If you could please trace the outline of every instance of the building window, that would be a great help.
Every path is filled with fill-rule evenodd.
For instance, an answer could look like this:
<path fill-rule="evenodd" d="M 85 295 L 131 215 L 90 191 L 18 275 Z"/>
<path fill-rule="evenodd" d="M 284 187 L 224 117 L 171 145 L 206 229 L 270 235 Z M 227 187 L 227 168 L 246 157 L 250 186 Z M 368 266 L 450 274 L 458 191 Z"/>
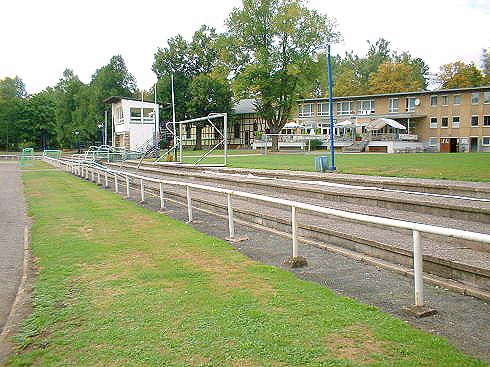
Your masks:
<path fill-rule="evenodd" d="M 328 116 L 329 114 L 329 112 L 328 103 L 318 103 L 317 108 L 317 115 L 320 116 Z"/>
<path fill-rule="evenodd" d="M 488 136 L 484 137 L 482 137 L 482 145 L 486 146 L 490 145 L 490 137 Z"/>
<path fill-rule="evenodd" d="M 453 117 L 452 120 L 452 128 L 459 128 L 460 126 L 460 117 Z"/>
<path fill-rule="evenodd" d="M 471 127 L 477 127 L 478 125 L 478 116 L 471 116 Z"/>
<path fill-rule="evenodd" d="M 484 92 L 484 103 L 486 104 L 490 103 L 490 91 L 488 92 Z"/>
<path fill-rule="evenodd" d="M 430 146 L 437 146 L 438 144 L 438 138 L 436 137 L 430 137 L 430 141 L 429 142 Z"/>
<path fill-rule="evenodd" d="M 480 93 L 478 92 L 473 92 L 471 95 L 471 104 L 478 104 L 479 102 Z"/>
<path fill-rule="evenodd" d="M 461 95 L 454 95 L 453 98 L 453 104 L 456 105 L 460 105 L 461 103 Z"/>
<path fill-rule="evenodd" d="M 394 113 L 398 112 L 399 106 L 399 99 L 397 98 L 390 98 L 389 101 L 389 111 L 390 113 Z"/>
<path fill-rule="evenodd" d="M 375 101 L 373 100 L 365 100 L 363 101 L 359 101 L 358 106 L 359 115 L 360 114 L 366 114 L 375 113 Z"/>
<path fill-rule="evenodd" d="M 407 97 L 406 100 L 406 112 L 414 112 L 415 108 L 415 104 L 416 98 L 414 97 Z"/>
<path fill-rule="evenodd" d="M 299 107 L 299 117 L 312 117 L 313 115 L 313 104 L 309 103 L 305 104 L 301 104 Z"/>
<path fill-rule="evenodd" d="M 239 139 L 240 137 L 240 124 L 238 123 L 237 122 L 234 126 L 234 138 Z"/>
<path fill-rule="evenodd" d="M 483 126 L 490 126 L 490 116 L 484 116 Z"/>
<path fill-rule="evenodd" d="M 352 102 L 350 101 L 346 101 L 344 102 L 338 102 L 337 105 L 337 113 L 340 115 L 350 115 L 351 113 L 352 107 L 351 109 Z"/>
<path fill-rule="evenodd" d="M 443 106 L 447 106 L 448 104 L 448 97 L 449 96 L 446 95 L 442 96 L 442 104 Z"/>
<path fill-rule="evenodd" d="M 437 128 L 437 118 L 435 117 L 431 117 L 430 120 L 430 128 Z"/>
<path fill-rule="evenodd" d="M 433 95 L 432 97 L 431 95 L 431 101 L 430 99 L 431 106 L 437 106 L 438 100 L 438 99 L 437 95 Z"/>
<path fill-rule="evenodd" d="M 448 117 L 442 117 L 441 122 L 441 128 L 447 128 L 448 126 Z"/>

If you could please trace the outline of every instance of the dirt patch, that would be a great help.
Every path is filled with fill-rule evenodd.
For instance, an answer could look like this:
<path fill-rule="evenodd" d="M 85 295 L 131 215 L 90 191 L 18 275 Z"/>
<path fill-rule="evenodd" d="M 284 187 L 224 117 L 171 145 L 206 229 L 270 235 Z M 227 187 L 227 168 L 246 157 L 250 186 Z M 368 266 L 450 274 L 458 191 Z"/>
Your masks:
<path fill-rule="evenodd" d="M 388 355 L 387 351 L 389 343 L 377 340 L 374 334 L 367 325 L 352 325 L 334 334 L 329 334 L 326 338 L 326 344 L 328 349 L 336 358 L 346 359 L 358 364 L 364 365 L 372 363 L 376 360 L 373 358 L 373 354 Z"/>

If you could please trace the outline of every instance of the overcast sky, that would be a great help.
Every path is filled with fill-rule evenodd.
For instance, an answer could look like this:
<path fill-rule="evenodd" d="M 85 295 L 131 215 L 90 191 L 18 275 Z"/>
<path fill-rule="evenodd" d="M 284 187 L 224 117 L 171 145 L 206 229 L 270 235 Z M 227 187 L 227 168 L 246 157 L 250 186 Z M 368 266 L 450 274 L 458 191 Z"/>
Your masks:
<path fill-rule="evenodd" d="M 108 63 L 112 55 L 121 54 L 125 60 L 129 71 L 136 77 L 139 88 L 149 89 L 155 81 L 155 76 L 151 70 L 154 54 L 158 47 L 165 47 L 168 37 L 180 34 L 189 39 L 202 23 L 213 26 L 222 32 L 225 19 L 233 7 L 240 6 L 241 0 L 77 0 L 0 0 L 0 79 L 17 75 L 25 82 L 28 93 L 35 93 L 57 83 L 64 69 L 71 68 L 85 82 L 89 82 L 94 70 Z M 490 0 L 413 0 L 407 1 L 387 0 L 353 1 L 310 0 L 308 6 L 336 19 L 343 38 L 342 43 L 333 47 L 334 53 L 350 50 L 363 56 L 367 49 L 367 40 L 373 41 L 382 36 L 391 42 L 392 50 L 408 51 L 414 56 L 423 58 L 429 65 L 432 72 L 436 72 L 440 65 L 459 59 L 480 64 L 481 48 L 490 47 Z"/>

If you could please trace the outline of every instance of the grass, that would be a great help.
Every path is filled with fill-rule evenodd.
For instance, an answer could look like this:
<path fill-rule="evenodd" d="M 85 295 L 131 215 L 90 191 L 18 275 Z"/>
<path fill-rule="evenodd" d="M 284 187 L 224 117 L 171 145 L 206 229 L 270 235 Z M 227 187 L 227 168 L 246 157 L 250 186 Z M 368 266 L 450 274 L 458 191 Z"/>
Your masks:
<path fill-rule="evenodd" d="M 471 181 L 490 181 L 490 153 L 453 153 L 449 154 L 439 153 L 418 153 L 414 154 L 336 154 L 336 161 L 337 172 L 342 173 L 383 176 L 408 177 L 441 179 Z M 234 157 L 232 154 L 229 158 L 229 167 L 268 169 L 275 169 L 301 171 L 314 171 L 314 157 L 320 155 L 328 155 L 328 152 L 309 154 L 271 154 L 267 156 L 259 155 Z M 221 163 L 223 158 L 210 157 L 201 163 Z"/>
<path fill-rule="evenodd" d="M 467 357 L 442 338 L 419 331 L 373 307 L 339 296 L 318 284 L 299 280 L 289 272 L 252 261 L 233 249 L 228 243 L 201 233 L 186 224 L 147 210 L 112 193 L 59 171 L 27 172 L 23 174 L 29 212 L 35 219 L 32 229 L 32 249 L 39 272 L 35 285 L 33 298 L 34 310 L 16 339 L 21 350 L 7 362 L 10 366 L 310 366 L 484 366 L 483 362 Z"/>

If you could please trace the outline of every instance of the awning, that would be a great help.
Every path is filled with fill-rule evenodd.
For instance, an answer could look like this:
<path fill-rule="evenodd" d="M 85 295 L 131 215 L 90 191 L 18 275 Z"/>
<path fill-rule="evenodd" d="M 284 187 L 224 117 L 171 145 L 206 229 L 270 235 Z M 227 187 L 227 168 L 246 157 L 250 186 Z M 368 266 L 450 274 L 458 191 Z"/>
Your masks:
<path fill-rule="evenodd" d="M 306 128 L 302 125 L 298 124 L 294 122 L 288 122 L 290 123 L 286 123 L 283 128 L 289 129 L 293 129 L 298 128 L 302 129 Z"/>
<path fill-rule="evenodd" d="M 371 130 L 378 130 L 383 128 L 387 125 L 392 127 L 396 129 L 405 130 L 407 128 L 398 122 L 392 119 L 386 118 L 379 118 L 375 120 L 367 124 L 368 125 L 365 126 Z"/>
<path fill-rule="evenodd" d="M 335 124 L 335 127 L 345 127 L 343 128 L 351 127 L 355 127 L 362 126 L 354 122 L 349 120 L 345 120 L 341 122 Z"/>

